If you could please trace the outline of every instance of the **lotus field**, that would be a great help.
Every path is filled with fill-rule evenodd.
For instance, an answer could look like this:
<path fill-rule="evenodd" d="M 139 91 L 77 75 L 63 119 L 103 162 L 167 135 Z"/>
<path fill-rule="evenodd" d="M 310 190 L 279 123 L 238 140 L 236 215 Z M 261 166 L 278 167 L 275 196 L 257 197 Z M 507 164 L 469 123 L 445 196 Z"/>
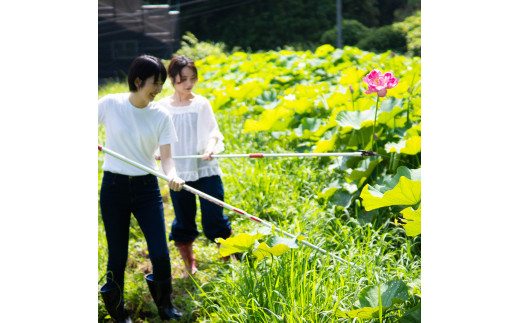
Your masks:
<path fill-rule="evenodd" d="M 193 245 L 200 269 L 192 278 L 183 278 L 183 263 L 173 243 L 169 242 L 173 273 L 174 304 L 184 312 L 182 322 L 420 322 L 421 298 L 421 64 L 420 58 L 409 58 L 389 52 L 377 54 L 349 47 L 340 50 L 324 44 L 314 52 L 285 50 L 251 54 L 240 52 L 228 55 L 210 56 L 196 62 L 200 78 L 194 92 L 209 98 L 224 138 L 225 154 L 266 153 L 312 153 L 374 151 L 376 156 L 335 157 L 220 158 L 219 163 L 224 173 L 225 202 L 274 225 L 270 229 L 225 209 L 232 222 L 234 234 L 226 240 L 220 240 L 220 251 L 201 234 Z M 125 291 L 126 306 L 135 322 L 159 322 L 157 312 L 143 276 L 151 271 L 145 241 L 136 221 L 132 217 Z M 107 252 L 103 224 L 99 213 L 99 260 L 98 264 L 99 286 L 104 283 Z M 166 182 L 161 181 L 168 232 L 174 216 Z M 126 82 L 114 82 L 99 88 L 99 98 L 109 93 L 128 92 Z M 109 318 L 100 297 L 98 317 L 100 322 L 108 322 Z M 236 252 L 239 262 L 221 263 L 220 257 Z M 157 100 L 173 93 L 173 86 L 167 81 Z M 303 240 L 324 249 L 324 253 L 304 245 Z M 292 238 L 278 234 L 275 227 L 297 236 Z M 102 176 L 101 166 L 104 155 L 99 153 L 99 188 Z M 104 129 L 99 127 L 99 140 L 103 143 Z M 342 258 L 345 262 L 338 261 L 330 255 Z M 200 213 L 197 217 L 200 232 Z"/>

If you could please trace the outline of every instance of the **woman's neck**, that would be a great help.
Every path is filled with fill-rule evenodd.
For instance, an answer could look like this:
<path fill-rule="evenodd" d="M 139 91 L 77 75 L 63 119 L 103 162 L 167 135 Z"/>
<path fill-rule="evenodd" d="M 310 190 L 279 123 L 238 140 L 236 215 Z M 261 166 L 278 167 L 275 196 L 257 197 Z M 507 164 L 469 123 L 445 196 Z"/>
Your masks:
<path fill-rule="evenodd" d="M 195 97 L 193 93 L 181 93 L 176 91 L 172 96 L 172 100 L 175 105 L 186 105 L 190 103 L 191 103 L 192 99 Z"/>
<path fill-rule="evenodd" d="M 144 100 L 139 96 L 138 96 L 136 92 L 131 92 L 129 98 L 129 100 L 132 105 L 137 108 L 144 108 L 148 105 L 150 103 Z"/>

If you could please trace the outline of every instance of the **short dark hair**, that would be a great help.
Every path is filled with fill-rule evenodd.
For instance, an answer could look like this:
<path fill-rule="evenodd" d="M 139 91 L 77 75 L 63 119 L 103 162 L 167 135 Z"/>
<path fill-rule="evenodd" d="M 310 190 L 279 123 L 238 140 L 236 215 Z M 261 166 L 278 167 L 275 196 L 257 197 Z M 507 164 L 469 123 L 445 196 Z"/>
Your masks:
<path fill-rule="evenodd" d="M 180 75 L 181 71 L 184 67 L 188 67 L 191 68 L 195 75 L 198 80 L 198 72 L 193 60 L 183 55 L 174 55 L 171 60 L 168 67 L 168 74 L 172 79 L 173 83 L 175 80 L 177 75 Z"/>
<path fill-rule="evenodd" d="M 154 77 L 154 82 L 158 82 L 159 76 L 163 82 L 163 84 L 167 77 L 167 72 L 162 62 L 157 58 L 153 56 L 147 55 L 143 55 L 134 59 L 130 66 L 128 73 L 128 82 L 129 88 L 131 92 L 137 92 L 138 90 L 135 84 L 135 80 L 138 78 L 143 81 L 153 75 Z"/>

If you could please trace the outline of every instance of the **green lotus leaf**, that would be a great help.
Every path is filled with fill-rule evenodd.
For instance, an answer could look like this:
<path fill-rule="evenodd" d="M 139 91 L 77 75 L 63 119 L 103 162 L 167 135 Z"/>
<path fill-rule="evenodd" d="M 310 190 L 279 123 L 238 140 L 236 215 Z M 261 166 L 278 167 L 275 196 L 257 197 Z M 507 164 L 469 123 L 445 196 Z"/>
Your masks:
<path fill-rule="evenodd" d="M 370 143 L 372 136 L 372 127 L 366 127 L 359 129 L 361 130 L 356 130 L 352 128 L 347 127 L 342 129 L 338 132 L 342 139 L 347 138 L 341 141 L 346 143 L 345 149 L 349 150 L 370 149 Z M 346 128 L 347 129 L 351 130 L 350 133 L 345 133 Z"/>
<path fill-rule="evenodd" d="M 308 139 L 312 133 L 318 130 L 322 124 L 323 122 L 322 120 L 315 118 L 304 118 L 298 127 L 294 129 L 295 134 L 299 137 L 302 137 L 302 139 Z"/>
<path fill-rule="evenodd" d="M 352 200 L 354 196 L 350 193 L 347 191 L 342 189 L 335 192 L 330 199 L 330 202 L 335 205 L 345 208 L 348 208 L 351 204 Z"/>
<path fill-rule="evenodd" d="M 216 96 L 215 97 L 212 103 L 213 110 L 216 111 L 220 109 L 221 108 L 225 107 L 225 106 L 231 99 L 231 98 L 221 91 L 216 90 L 212 93 Z"/>
<path fill-rule="evenodd" d="M 360 319 L 376 319 L 380 316 L 378 315 L 379 311 L 379 308 L 364 307 L 364 308 L 357 309 L 348 311 L 347 314 L 349 318 L 356 318 L 356 317 Z M 384 307 L 383 307 L 383 312 L 384 312 L 388 309 Z"/>
<path fill-rule="evenodd" d="M 398 107 L 401 111 L 403 108 L 403 100 L 401 99 L 397 99 L 393 97 L 389 97 L 388 99 L 384 100 L 380 103 L 380 108 L 381 113 L 393 113 Z"/>
<path fill-rule="evenodd" d="M 327 140 L 328 139 L 322 139 L 316 143 L 316 147 L 314 151 L 312 152 L 316 153 L 320 153 L 333 151 L 335 147 L 335 144 L 337 136 L 338 135 L 334 134 L 331 139 Z"/>
<path fill-rule="evenodd" d="M 313 107 L 313 101 L 308 98 L 303 97 L 298 99 L 288 101 L 284 101 L 284 105 L 286 108 L 294 110 L 295 113 L 302 114 L 306 113 L 311 111 Z"/>
<path fill-rule="evenodd" d="M 419 125 L 415 125 L 408 129 L 407 128 L 406 134 L 407 138 L 409 138 L 415 136 L 420 136 L 421 134 L 421 123 L 417 124 Z"/>
<path fill-rule="evenodd" d="M 403 140 L 398 143 L 387 143 L 385 146 L 385 150 L 390 153 L 395 152 L 403 154 L 414 155 L 421 151 L 421 136 L 412 136 L 410 139 Z"/>
<path fill-rule="evenodd" d="M 375 112 L 375 105 L 368 110 L 360 111 L 348 111 L 344 110 L 339 112 L 336 117 L 336 120 L 339 125 L 343 127 L 350 127 L 356 129 L 360 129 L 364 127 L 372 126 L 374 120 Z"/>
<path fill-rule="evenodd" d="M 359 295 L 359 299 L 353 305 L 360 308 L 346 312 L 350 318 L 356 317 L 362 319 L 379 318 L 379 306 L 381 305 L 384 314 L 392 305 L 401 304 L 408 300 L 408 286 L 399 279 L 395 279 L 383 285 L 379 286 L 371 286 L 363 289 Z M 379 304 L 379 295 L 381 292 L 381 304 Z"/>
<path fill-rule="evenodd" d="M 266 105 L 277 100 L 277 91 L 275 90 L 270 90 L 266 91 L 263 91 L 261 95 L 256 98 L 256 104 L 261 105 Z"/>
<path fill-rule="evenodd" d="M 326 104 L 328 108 L 330 108 L 334 109 L 341 106 L 346 105 L 351 97 L 350 95 L 345 94 L 337 92 L 336 92 L 331 95 L 325 100 L 324 99 L 324 104 Z"/>
<path fill-rule="evenodd" d="M 256 234 L 241 233 L 235 236 L 233 236 L 227 239 L 218 238 L 214 240 L 220 244 L 219 254 L 223 257 L 239 252 L 243 252 L 251 250 L 257 239 L 263 236 L 263 234 L 259 232 L 255 233 Z"/>
<path fill-rule="evenodd" d="M 387 176 L 381 177 L 382 181 L 380 183 L 378 179 L 379 184 L 381 185 L 375 184 L 374 187 L 378 192 L 384 193 L 392 189 L 397 185 L 401 177 L 403 176 L 413 181 L 421 181 L 421 169 L 409 169 L 403 166 L 398 167 L 394 176 Z"/>
<path fill-rule="evenodd" d="M 266 242 L 266 243 L 269 247 L 273 247 L 277 245 L 281 244 L 285 245 L 290 248 L 298 248 L 298 244 L 297 244 L 296 240 L 301 241 L 299 240 L 304 239 L 306 238 L 300 235 L 295 239 L 296 238 L 287 238 L 279 236 L 273 235 L 271 236 L 270 236 Z"/>
<path fill-rule="evenodd" d="M 362 186 L 364 182 L 372 173 L 378 164 L 384 160 L 381 158 L 370 161 L 368 159 L 361 161 L 361 166 L 355 169 L 348 169 L 347 172 L 346 180 L 349 184 L 355 181 L 359 181 L 358 184 L 358 189 Z"/>
<path fill-rule="evenodd" d="M 287 118 L 287 122 L 290 122 L 290 117 L 295 113 L 289 110 L 282 107 L 277 108 L 263 111 L 258 121 L 250 119 L 246 120 L 243 132 L 260 131 L 274 130 L 272 131 L 281 130 L 286 130 L 284 129 L 273 129 L 277 126 L 282 127 L 280 124 L 276 124 L 278 120 Z"/>
<path fill-rule="evenodd" d="M 253 251 L 253 255 L 259 260 L 260 260 L 266 257 L 273 256 L 278 256 L 284 253 L 288 250 L 289 250 L 289 247 L 283 244 L 280 244 L 273 247 L 269 247 L 265 242 L 261 242 Z"/>
<path fill-rule="evenodd" d="M 366 185 L 363 189 L 360 196 L 363 200 L 363 204 L 366 210 L 368 211 L 383 207 L 395 205 L 415 205 L 421 201 L 421 181 L 413 181 L 403 176 L 399 180 L 398 184 L 392 189 L 383 193 L 379 191 L 370 185 Z"/>
<path fill-rule="evenodd" d="M 360 292 L 359 299 L 354 304 L 354 306 L 364 310 L 355 314 L 367 315 L 370 313 L 376 313 L 369 310 L 371 308 L 376 311 L 378 311 L 380 306 L 379 299 L 379 294 L 381 297 L 381 304 L 383 308 L 383 313 L 389 308 L 394 305 L 402 303 L 409 299 L 408 292 L 408 286 L 399 279 L 395 279 L 380 286 L 371 286 L 364 289 Z"/>
<path fill-rule="evenodd" d="M 421 304 L 419 303 L 418 305 L 414 307 L 400 318 L 398 322 L 401 323 L 420 323 L 421 321 Z"/>
<path fill-rule="evenodd" d="M 420 234 L 421 234 L 421 206 L 420 204 L 417 210 L 413 210 L 412 207 L 409 207 L 401 211 L 401 212 L 403 216 L 403 222 L 405 222 L 404 227 L 408 236 L 416 236 Z"/>
<path fill-rule="evenodd" d="M 340 183 L 339 185 L 339 180 L 336 180 L 332 182 L 319 193 L 318 194 L 318 198 L 323 198 L 327 199 L 331 197 L 338 189 L 342 187 Z"/>
<path fill-rule="evenodd" d="M 301 241 L 305 237 L 299 236 L 295 239 L 291 239 L 277 236 L 271 236 L 267 242 L 263 242 L 256 246 L 253 251 L 253 255 L 259 260 L 260 260 L 267 256 L 280 256 L 288 250 L 292 248 L 299 248 L 295 240 Z"/>

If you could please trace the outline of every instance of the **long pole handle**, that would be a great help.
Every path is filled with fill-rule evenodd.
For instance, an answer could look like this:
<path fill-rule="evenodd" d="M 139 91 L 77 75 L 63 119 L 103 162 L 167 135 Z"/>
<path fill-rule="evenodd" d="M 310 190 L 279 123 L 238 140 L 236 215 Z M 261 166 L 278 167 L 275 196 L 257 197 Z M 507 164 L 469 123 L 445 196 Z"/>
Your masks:
<path fill-rule="evenodd" d="M 240 209 L 234 207 L 209 195 L 189 186 L 184 184 L 182 188 L 207 200 L 236 213 L 244 217 L 261 224 L 294 239 L 297 237 L 285 231 L 284 231 L 270 223 L 254 216 Z M 167 176 L 153 169 L 138 163 L 107 148 L 98 145 L 98 150 L 106 153 L 112 156 L 130 164 L 138 168 L 169 182 L 171 180 Z M 337 260 L 347 264 L 354 265 L 341 258 L 328 252 L 327 251 L 312 244 L 304 240 L 300 240 L 301 243 L 318 251 L 324 254 L 327 254 Z"/>
<path fill-rule="evenodd" d="M 278 157 L 321 157 L 344 156 L 354 157 L 357 156 L 374 156 L 378 155 L 374 152 L 368 151 L 358 151 L 360 152 L 336 153 L 261 153 L 239 154 L 216 154 L 211 156 L 214 158 L 255 158 Z M 203 155 L 186 155 L 182 156 L 172 156 L 173 159 L 193 159 L 202 158 Z M 160 160 L 160 157 L 156 157 L 156 159 Z"/>

